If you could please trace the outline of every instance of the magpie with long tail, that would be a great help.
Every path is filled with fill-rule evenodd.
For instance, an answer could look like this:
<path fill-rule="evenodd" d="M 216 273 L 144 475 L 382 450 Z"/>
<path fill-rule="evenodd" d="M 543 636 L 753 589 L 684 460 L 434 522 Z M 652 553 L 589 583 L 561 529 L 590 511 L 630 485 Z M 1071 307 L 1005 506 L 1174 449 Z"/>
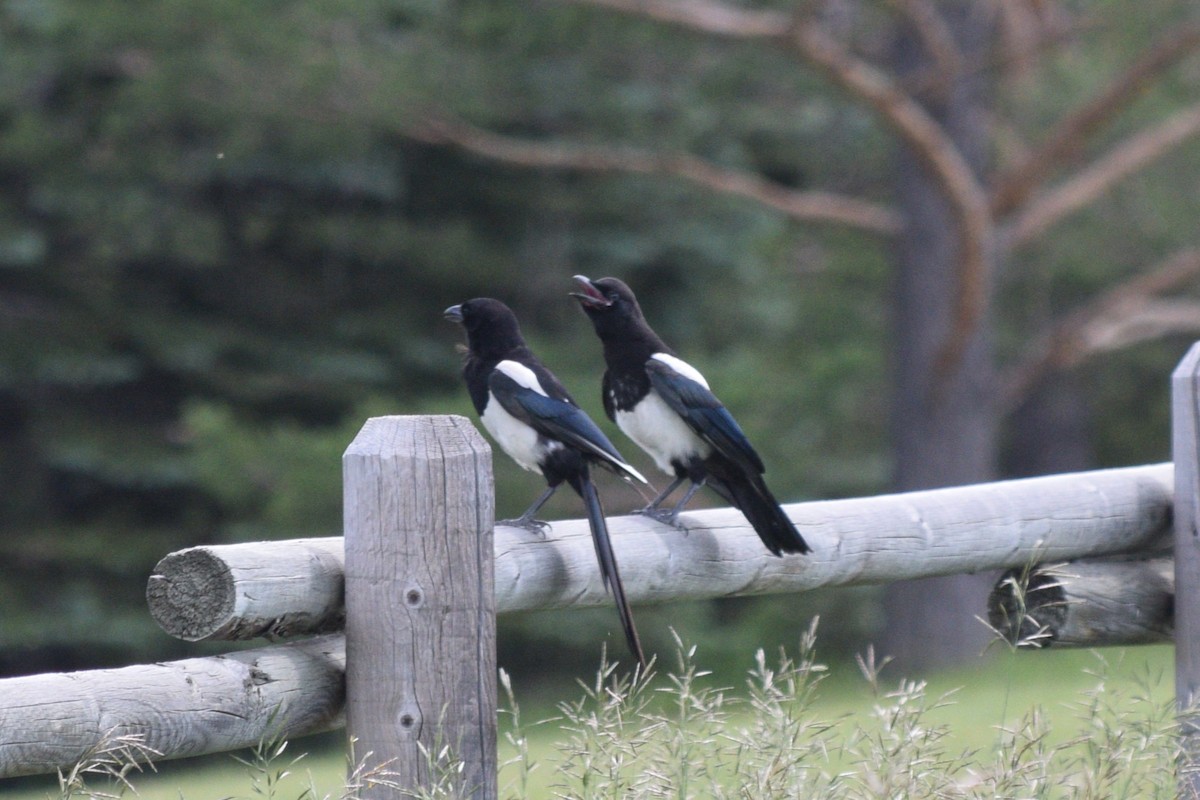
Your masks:
<path fill-rule="evenodd" d="M 707 485 L 744 514 L 769 551 L 775 555 L 810 552 L 810 548 L 771 493 L 763 479 L 764 465 L 737 422 L 713 393 L 702 374 L 675 354 L 649 326 L 632 290 L 616 277 L 593 280 L 575 275 L 580 291 L 571 293 L 589 317 L 601 341 L 607 368 L 601 385 L 605 413 L 674 480 L 641 513 L 673 525 L 681 511 L 702 486 Z M 661 506 L 684 481 L 692 481 L 682 498 L 670 509 Z"/>
<path fill-rule="evenodd" d="M 523 339 L 516 316 L 504 303 L 490 298 L 477 298 L 445 309 L 444 317 L 463 326 L 467 336 L 467 355 L 463 373 L 471 400 L 485 428 L 502 449 L 522 468 L 542 474 L 549 486 L 519 518 L 499 523 L 539 531 L 547 525 L 534 517 L 564 481 L 583 499 L 604 586 L 613 594 L 629 649 L 644 669 L 646 661 L 624 592 L 598 492 L 592 480 L 591 465 L 607 468 L 627 481 L 647 484 L 645 478 L 627 462 L 586 413 L 580 409 L 559 381 L 530 350 Z"/>

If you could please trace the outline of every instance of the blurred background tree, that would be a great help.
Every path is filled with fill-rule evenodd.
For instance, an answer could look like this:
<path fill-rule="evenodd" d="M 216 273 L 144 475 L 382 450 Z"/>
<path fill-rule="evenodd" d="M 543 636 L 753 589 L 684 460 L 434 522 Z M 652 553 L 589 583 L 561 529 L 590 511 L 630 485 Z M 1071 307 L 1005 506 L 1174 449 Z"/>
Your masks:
<path fill-rule="evenodd" d="M 171 656 L 182 648 L 151 627 L 141 595 L 148 571 L 166 551 L 199 543 L 339 533 L 341 452 L 368 414 L 469 412 L 443 307 L 476 295 L 500 296 L 519 313 L 529 339 L 598 420 L 600 348 L 566 295 L 572 273 L 621 276 L 634 286 L 658 330 L 707 374 L 763 452 L 776 493 L 792 501 L 1046 471 L 1150 462 L 1168 457 L 1167 375 L 1200 323 L 1195 294 L 1200 61 L 1194 10 L 1181 0 L 1145 4 L 1028 2 L 962 3 L 833 0 L 795 11 L 791 3 L 368 1 L 349 6 L 318 2 L 12 0 L 0 15 L 0 470 L 6 490 L 0 497 L 0 670 L 10 674 Z M 711 652 L 748 660 L 752 646 L 795 641 L 813 612 L 825 615 L 823 647 L 843 652 L 884 633 L 878 592 L 858 589 L 776 601 L 729 601 L 638 613 L 650 648 L 666 644 L 669 623 Z M 504 619 L 501 661 L 516 673 L 592 664 L 613 617 L 602 611 Z M 537 479 L 498 462 L 498 513 L 515 515 L 539 489 Z M 641 499 L 615 483 L 604 488 L 610 512 L 636 507 Z M 927 636 L 896 621 L 890 649 Z M 945 413 L 975 417 L 962 437 Z M 550 515 L 579 513 L 565 494 Z M 907 273 L 933 282 L 914 292 Z M 904 349 L 923 330 L 918 356 Z"/>

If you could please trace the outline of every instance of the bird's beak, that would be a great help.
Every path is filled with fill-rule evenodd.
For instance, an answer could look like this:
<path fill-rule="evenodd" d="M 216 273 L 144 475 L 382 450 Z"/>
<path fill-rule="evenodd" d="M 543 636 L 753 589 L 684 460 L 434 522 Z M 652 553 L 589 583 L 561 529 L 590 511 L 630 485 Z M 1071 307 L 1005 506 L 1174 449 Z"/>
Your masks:
<path fill-rule="evenodd" d="M 574 279 L 580 288 L 581 292 L 572 292 L 568 294 L 577 299 L 585 309 L 590 308 L 607 308 L 613 304 L 604 295 L 585 275 L 575 275 Z"/>
<path fill-rule="evenodd" d="M 443 314 L 444 318 L 453 322 L 461 324 L 463 320 L 461 305 L 453 305 L 444 310 Z"/>

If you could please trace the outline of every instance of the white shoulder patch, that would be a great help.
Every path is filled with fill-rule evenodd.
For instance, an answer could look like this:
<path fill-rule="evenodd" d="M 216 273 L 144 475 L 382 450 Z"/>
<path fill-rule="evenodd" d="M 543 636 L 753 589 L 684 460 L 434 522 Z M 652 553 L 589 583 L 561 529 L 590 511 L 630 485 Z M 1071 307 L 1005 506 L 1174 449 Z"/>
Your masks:
<path fill-rule="evenodd" d="M 681 375 L 692 380 L 706 388 L 710 388 L 707 382 L 701 373 L 688 363 L 674 356 L 664 353 L 657 353 L 650 357 L 666 365 Z"/>
<path fill-rule="evenodd" d="M 524 365 L 512 360 L 503 360 L 498 363 L 495 368 L 523 387 L 534 391 L 544 396 L 548 396 L 533 371 Z"/>

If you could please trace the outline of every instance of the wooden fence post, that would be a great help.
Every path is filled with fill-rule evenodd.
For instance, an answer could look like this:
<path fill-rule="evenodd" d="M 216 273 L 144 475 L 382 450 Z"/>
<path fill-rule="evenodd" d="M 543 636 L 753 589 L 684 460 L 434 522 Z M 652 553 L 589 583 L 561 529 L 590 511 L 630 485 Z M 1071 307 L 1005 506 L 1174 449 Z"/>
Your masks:
<path fill-rule="evenodd" d="M 1175 482 L 1174 516 L 1176 697 L 1181 726 L 1180 733 L 1183 752 L 1179 767 L 1181 797 L 1192 798 L 1200 797 L 1200 715 L 1196 714 L 1200 700 L 1200 529 L 1197 524 L 1200 499 L 1200 343 L 1195 343 L 1172 375 L 1172 417 Z"/>
<path fill-rule="evenodd" d="M 497 797 L 495 616 L 493 532 L 494 504 L 490 448 L 468 420 L 459 416 L 389 416 L 369 419 L 343 456 L 346 600 L 347 730 L 354 744 L 354 759 L 370 768 L 382 765 L 405 791 L 429 786 L 438 778 L 438 768 L 430 763 L 444 747 L 463 764 L 462 773 L 449 776 L 460 795 L 489 800 Z M 400 797 L 394 789 L 368 785 L 363 798 Z"/>

